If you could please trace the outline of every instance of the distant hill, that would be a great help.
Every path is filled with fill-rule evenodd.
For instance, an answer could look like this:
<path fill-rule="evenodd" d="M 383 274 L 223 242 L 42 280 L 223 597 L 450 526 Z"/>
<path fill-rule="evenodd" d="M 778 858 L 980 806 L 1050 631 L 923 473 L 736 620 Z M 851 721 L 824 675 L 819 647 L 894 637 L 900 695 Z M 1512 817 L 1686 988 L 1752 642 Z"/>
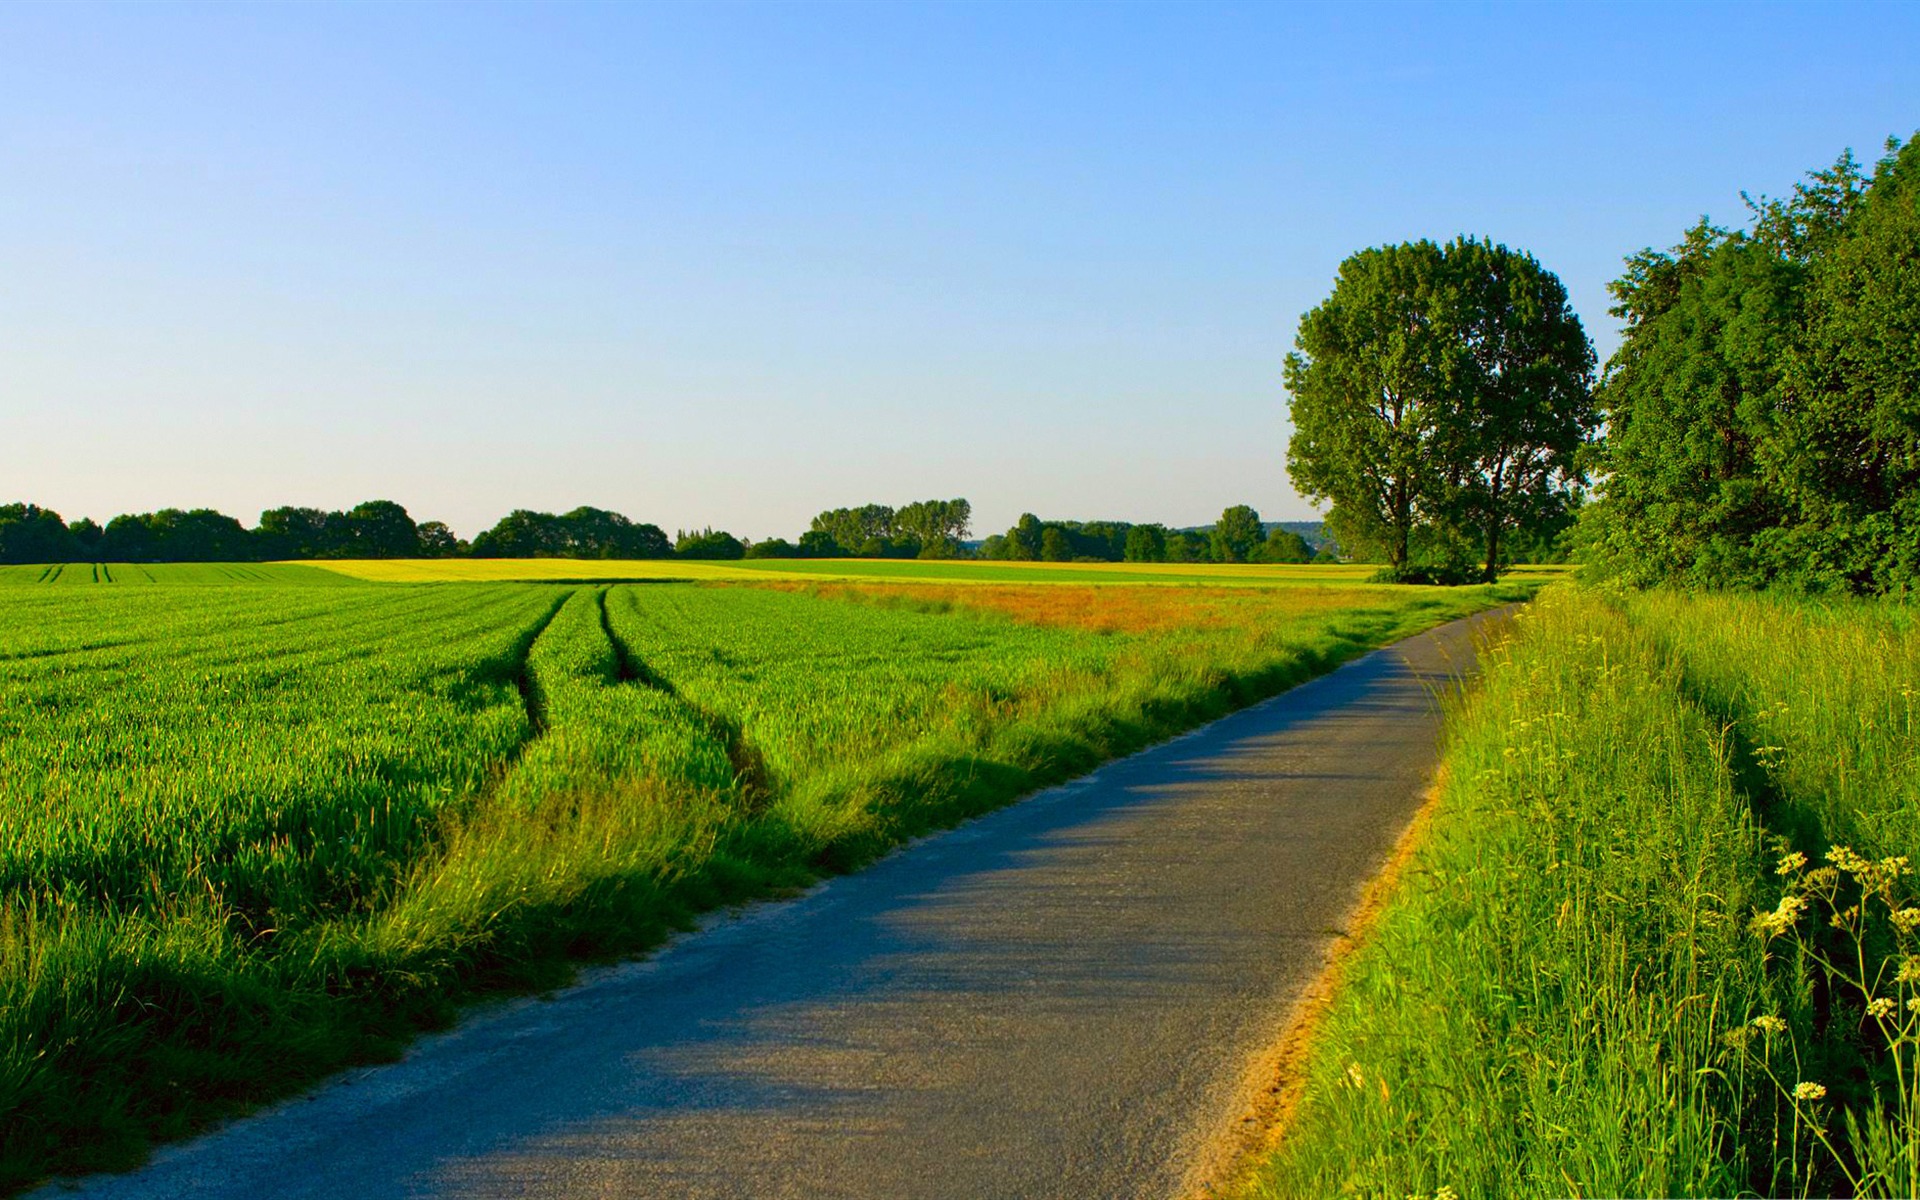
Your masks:
<path fill-rule="evenodd" d="M 1263 522 L 1263 531 L 1270 533 L 1275 528 L 1284 529 L 1299 535 L 1309 543 L 1316 551 L 1323 545 L 1332 540 L 1326 531 L 1325 521 L 1284 521 L 1282 522 Z"/>
<path fill-rule="evenodd" d="M 1316 552 L 1322 545 L 1333 541 L 1326 530 L 1324 521 L 1269 521 L 1262 523 L 1263 533 L 1269 533 L 1276 528 L 1284 529 L 1300 535 Z M 1178 531 L 1192 533 L 1212 530 L 1212 523 L 1202 525 L 1180 527 Z"/>
<path fill-rule="evenodd" d="M 1262 523 L 1263 533 L 1269 533 L 1276 528 L 1285 529 L 1300 535 L 1316 552 L 1324 545 L 1333 544 L 1338 547 L 1326 530 L 1324 521 L 1271 521 Z M 1213 526 L 1209 524 L 1170 528 L 1178 532 L 1193 533 L 1209 531 Z M 968 551 L 978 551 L 983 539 L 961 540 L 960 545 Z"/>

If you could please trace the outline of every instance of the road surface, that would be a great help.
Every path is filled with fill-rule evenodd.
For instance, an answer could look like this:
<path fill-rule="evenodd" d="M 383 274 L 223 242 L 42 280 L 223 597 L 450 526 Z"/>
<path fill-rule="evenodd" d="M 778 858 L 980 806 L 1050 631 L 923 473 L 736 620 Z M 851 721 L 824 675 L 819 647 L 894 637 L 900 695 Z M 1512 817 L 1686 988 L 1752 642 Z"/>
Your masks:
<path fill-rule="evenodd" d="M 1421 635 L 1197 731 L 906 849 L 791 901 L 757 905 L 677 940 L 647 960 L 598 970 L 566 992 L 485 1009 L 451 1032 L 422 1039 L 401 1063 L 353 1072 L 310 1094 L 161 1153 L 142 1171 L 57 1185 L 49 1194 L 110 1198 L 689 1197 L 1167 1198 L 1190 1186 L 1207 1145 L 1242 1116 L 1247 1065 L 1275 1040 L 1359 895 L 1412 815 L 1435 763 L 1439 723 L 1431 691 L 1472 658 L 1469 620 Z"/>

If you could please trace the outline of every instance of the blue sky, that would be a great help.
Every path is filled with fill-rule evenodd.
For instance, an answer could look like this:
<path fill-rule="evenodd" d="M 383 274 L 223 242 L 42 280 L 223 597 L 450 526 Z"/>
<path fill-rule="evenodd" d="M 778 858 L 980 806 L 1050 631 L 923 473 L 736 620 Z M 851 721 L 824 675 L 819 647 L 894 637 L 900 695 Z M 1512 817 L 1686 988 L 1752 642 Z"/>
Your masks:
<path fill-rule="evenodd" d="M 1301 313 L 1324 297 L 1340 259 L 1363 245 L 1472 232 L 1530 250 L 1563 278 L 1604 355 L 1616 339 L 1603 286 L 1633 249 L 1671 243 L 1701 214 L 1738 222 L 1741 190 L 1779 193 L 1850 145 L 1870 160 L 1886 135 L 1920 129 L 1920 5 L 1175 5 L 39 6 L 0 5 L 0 500 L 31 499 L 74 517 L 169 506 L 214 506 L 248 519 L 281 502 L 336 507 L 384 496 L 470 535 L 513 507 L 607 506 L 656 523 L 792 536 L 823 506 L 967 495 L 986 534 L 1020 514 L 1198 523 L 1241 501 L 1276 519 L 1311 515 L 1286 482 L 1280 364 Z"/>

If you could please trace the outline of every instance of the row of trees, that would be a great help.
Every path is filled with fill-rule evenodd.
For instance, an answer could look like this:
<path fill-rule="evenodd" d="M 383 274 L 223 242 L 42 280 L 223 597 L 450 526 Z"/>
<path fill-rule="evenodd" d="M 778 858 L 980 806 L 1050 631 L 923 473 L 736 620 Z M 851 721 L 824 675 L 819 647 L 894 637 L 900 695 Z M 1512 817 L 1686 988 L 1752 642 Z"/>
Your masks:
<path fill-rule="evenodd" d="M 877 504 L 822 512 L 796 543 L 778 537 L 752 543 L 720 530 L 679 531 L 671 541 L 660 527 L 587 506 L 559 514 L 517 509 L 468 543 L 438 521 L 416 523 L 401 504 L 373 500 L 341 512 L 287 506 L 265 511 L 255 529 L 215 510 L 176 510 L 116 517 L 103 529 L 85 518 L 68 525 L 58 514 L 29 504 L 0 505 L 0 563 L 84 561 L 261 561 L 285 559 L 432 557 L 658 559 L 671 557 L 713 560 L 792 557 L 966 557 L 1034 561 L 1223 562 L 1303 562 L 1332 553 L 1279 526 L 1268 530 L 1252 507 L 1232 506 L 1213 527 L 1193 531 L 1121 522 L 1042 521 L 1027 513 L 1006 534 L 990 536 L 976 551 L 966 544 L 972 508 L 966 499 L 918 502 L 896 509 Z"/>
<path fill-rule="evenodd" d="M 970 532 L 971 504 L 965 499 L 917 501 L 897 509 L 879 504 L 830 510 L 817 515 L 792 551 L 795 557 L 947 558 L 962 556 Z"/>
<path fill-rule="evenodd" d="M 342 513 L 286 507 L 263 513 L 258 527 L 248 530 L 239 520 L 210 509 L 165 509 L 150 513 L 120 515 L 102 526 L 85 517 L 68 525 L 57 513 L 31 504 L 0 505 L 0 563 L 88 561 L 127 562 L 180 561 L 260 561 L 290 558 L 419 557 L 456 552 L 461 546 L 443 523 L 416 525 L 401 506 L 388 501 L 372 501 Z"/>
<path fill-rule="evenodd" d="M 582 558 L 655 559 L 668 557 L 675 549 L 659 526 L 634 522 L 619 513 L 585 506 L 557 515 L 528 510 L 516 510 L 474 539 L 469 552 L 476 557 L 501 558 L 555 557 Z"/>
<path fill-rule="evenodd" d="M 1529 255 L 1489 242 L 1463 237 L 1443 246 L 1427 240 L 1360 251 L 1341 264 L 1332 296 L 1304 316 L 1284 369 L 1294 430 L 1287 456 L 1288 473 L 1301 494 L 1329 505 L 1328 525 L 1343 546 L 1361 556 L 1385 561 L 1391 577 L 1406 579 L 1491 578 L 1519 549 L 1532 558 L 1572 521 L 1584 480 L 1581 455 L 1601 422 L 1591 389 L 1595 355 L 1559 279 Z"/>
<path fill-rule="evenodd" d="M 1174 530 L 1163 525 L 1104 521 L 1043 521 L 1031 513 L 1025 514 L 1006 533 L 988 536 L 979 547 L 979 557 L 1005 561 L 1302 563 L 1314 560 L 1317 551 L 1299 533 L 1276 526 L 1269 530 L 1252 507 L 1237 504 L 1226 509 L 1215 525 L 1201 530 Z"/>
<path fill-rule="evenodd" d="M 287 506 L 266 511 L 251 530 L 237 519 L 210 509 L 172 510 L 117 516 L 104 527 L 84 518 L 68 524 L 55 512 L 29 504 L 0 505 L 0 563 L 88 561 L 127 562 L 266 561 L 284 559 L 444 557 L 463 555 L 488 557 L 663 558 L 677 552 L 658 526 L 633 522 L 619 514 L 585 506 L 560 515 L 518 509 L 467 544 L 440 521 L 416 523 L 401 504 L 377 499 L 341 512 Z M 694 536 L 682 535 L 694 557 L 740 557 L 741 544 L 724 534 L 734 553 L 714 554 Z"/>
<path fill-rule="evenodd" d="M 1580 555 L 1599 571 L 1633 582 L 1909 594 L 1920 584 L 1920 143 L 1891 141 L 1870 175 L 1847 153 L 1830 169 L 1812 172 L 1787 198 L 1750 200 L 1750 228 L 1732 231 L 1701 221 L 1670 251 L 1643 250 L 1611 288 L 1626 333 L 1598 391 L 1609 425 L 1594 454 L 1598 499 L 1581 514 Z"/>

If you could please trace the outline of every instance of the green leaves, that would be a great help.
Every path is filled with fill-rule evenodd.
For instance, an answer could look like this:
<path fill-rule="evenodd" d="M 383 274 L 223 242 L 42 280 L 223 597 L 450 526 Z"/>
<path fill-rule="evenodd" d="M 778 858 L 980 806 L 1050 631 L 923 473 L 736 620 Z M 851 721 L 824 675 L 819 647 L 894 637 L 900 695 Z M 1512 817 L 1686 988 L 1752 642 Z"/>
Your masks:
<path fill-rule="evenodd" d="M 1560 281 L 1530 256 L 1490 243 L 1462 237 L 1443 247 L 1424 241 L 1361 251 L 1343 262 L 1332 296 L 1305 316 L 1284 370 L 1295 431 L 1288 450 L 1288 472 L 1303 495 L 1333 505 L 1328 519 L 1346 545 L 1373 552 L 1400 574 L 1423 549 L 1444 560 L 1478 553 L 1490 579 L 1499 565 L 1504 535 L 1517 528 L 1535 532 L 1562 519 L 1573 486 L 1580 481 L 1578 453 L 1599 422 L 1589 391 L 1594 355 Z"/>
<path fill-rule="evenodd" d="M 1601 499 L 1582 516 L 1584 556 L 1600 570 L 1643 585 L 1665 580 L 1716 587 L 1783 585 L 1801 591 L 1898 592 L 1920 578 L 1920 151 L 1892 143 L 1869 179 L 1848 155 L 1796 188 L 1791 199 L 1752 202 L 1753 230 L 1734 234 L 1702 222 L 1671 252 L 1641 251 L 1612 288 L 1628 330 L 1601 387 L 1610 430 L 1597 464 L 1604 476 Z"/>

